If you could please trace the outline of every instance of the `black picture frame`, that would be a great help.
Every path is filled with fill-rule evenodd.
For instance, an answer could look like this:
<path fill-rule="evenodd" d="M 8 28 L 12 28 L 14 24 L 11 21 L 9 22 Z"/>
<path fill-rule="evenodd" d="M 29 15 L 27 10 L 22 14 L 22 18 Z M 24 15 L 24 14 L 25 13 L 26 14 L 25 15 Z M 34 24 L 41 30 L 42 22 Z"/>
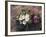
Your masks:
<path fill-rule="evenodd" d="M 45 3 L 39 2 L 31 2 L 19 1 L 5 1 L 5 36 L 19 36 L 30 35 L 38 35 L 45 34 Z M 44 33 L 40 33 L 32 34 L 26 34 L 14 35 L 8 35 L 8 9 L 7 5 L 8 7 L 8 2 L 16 2 L 27 3 L 33 3 L 40 4 L 44 4 Z"/>

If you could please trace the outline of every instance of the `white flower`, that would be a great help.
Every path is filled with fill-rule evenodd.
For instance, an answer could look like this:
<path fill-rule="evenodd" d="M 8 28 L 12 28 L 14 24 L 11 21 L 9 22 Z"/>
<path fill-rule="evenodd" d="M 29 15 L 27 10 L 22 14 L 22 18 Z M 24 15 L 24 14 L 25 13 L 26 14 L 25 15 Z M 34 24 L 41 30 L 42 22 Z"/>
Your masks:
<path fill-rule="evenodd" d="M 21 20 L 25 19 L 25 16 L 24 15 L 20 15 L 19 20 Z"/>
<path fill-rule="evenodd" d="M 22 20 L 22 18 L 19 18 L 19 20 Z"/>
<path fill-rule="evenodd" d="M 25 21 L 29 21 L 29 18 L 26 18 Z"/>
<path fill-rule="evenodd" d="M 29 14 L 26 14 L 25 19 L 25 21 L 29 21 Z"/>
<path fill-rule="evenodd" d="M 22 15 L 20 15 L 19 20 L 23 20 L 22 17 Z"/>
<path fill-rule="evenodd" d="M 22 15 L 22 19 L 25 19 L 25 17 L 26 16 Z"/>
<path fill-rule="evenodd" d="M 26 21 L 23 21 L 23 24 L 26 25 Z"/>

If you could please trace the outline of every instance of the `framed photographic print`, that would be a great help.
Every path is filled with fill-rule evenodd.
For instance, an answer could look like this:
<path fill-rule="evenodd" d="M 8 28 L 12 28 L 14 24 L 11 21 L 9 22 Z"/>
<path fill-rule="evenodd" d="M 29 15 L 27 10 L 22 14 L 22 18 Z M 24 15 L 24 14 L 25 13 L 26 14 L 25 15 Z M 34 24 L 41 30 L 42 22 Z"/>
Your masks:
<path fill-rule="evenodd" d="M 6 1 L 5 4 L 5 33 L 6 37 L 8 35 L 16 35 L 14 36 L 19 35 L 29 35 L 32 34 L 30 35 L 39 34 L 44 34 L 45 32 L 45 21 L 44 23 L 45 19 L 45 3 L 35 2 L 29 2 L 15 1 Z"/>

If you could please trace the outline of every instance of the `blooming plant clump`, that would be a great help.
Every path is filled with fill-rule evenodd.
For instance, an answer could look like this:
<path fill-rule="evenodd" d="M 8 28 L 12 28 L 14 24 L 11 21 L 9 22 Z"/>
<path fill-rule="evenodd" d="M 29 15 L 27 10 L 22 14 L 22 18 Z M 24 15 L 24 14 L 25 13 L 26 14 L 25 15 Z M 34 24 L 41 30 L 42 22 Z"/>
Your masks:
<path fill-rule="evenodd" d="M 26 25 L 26 23 L 30 20 L 29 15 L 30 14 L 27 14 L 24 10 L 19 14 L 21 15 L 17 16 L 17 18 L 20 22 L 20 24 L 22 24 Z"/>

